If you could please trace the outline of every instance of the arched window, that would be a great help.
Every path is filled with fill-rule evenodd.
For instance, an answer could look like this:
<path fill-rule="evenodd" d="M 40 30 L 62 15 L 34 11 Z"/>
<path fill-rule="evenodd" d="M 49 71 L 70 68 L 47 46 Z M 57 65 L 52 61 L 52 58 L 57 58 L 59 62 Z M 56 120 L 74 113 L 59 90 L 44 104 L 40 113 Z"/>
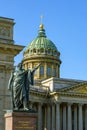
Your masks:
<path fill-rule="evenodd" d="M 33 53 L 36 53 L 36 49 L 33 49 Z"/>
<path fill-rule="evenodd" d="M 48 67 L 47 70 L 47 75 L 50 76 L 51 74 L 51 67 Z"/>
<path fill-rule="evenodd" d="M 55 78 L 56 74 L 56 68 L 53 68 L 53 75 Z"/>
<path fill-rule="evenodd" d="M 42 47 L 40 51 L 42 52 L 40 53 L 44 53 L 44 49 Z"/>
<path fill-rule="evenodd" d="M 50 54 L 50 49 L 48 49 L 48 54 Z"/>
<path fill-rule="evenodd" d="M 40 66 L 40 75 L 44 75 L 44 66 Z"/>

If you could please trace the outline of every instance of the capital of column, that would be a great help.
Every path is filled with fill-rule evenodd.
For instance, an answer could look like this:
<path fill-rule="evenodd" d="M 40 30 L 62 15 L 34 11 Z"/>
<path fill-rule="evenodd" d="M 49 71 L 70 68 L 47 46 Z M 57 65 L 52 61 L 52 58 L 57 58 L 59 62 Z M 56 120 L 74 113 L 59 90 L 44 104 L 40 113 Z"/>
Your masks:
<path fill-rule="evenodd" d="M 74 102 L 73 106 L 76 107 L 79 105 L 75 103 Z"/>
<path fill-rule="evenodd" d="M 73 103 L 72 102 L 68 102 L 67 104 L 68 106 L 72 106 Z"/>
<path fill-rule="evenodd" d="M 63 103 L 62 105 L 63 107 L 68 105 L 66 104 L 68 103 Z"/>
<path fill-rule="evenodd" d="M 60 101 L 58 101 L 55 103 L 60 105 L 62 102 Z"/>
<path fill-rule="evenodd" d="M 79 103 L 78 106 L 81 107 L 84 105 L 83 103 Z"/>

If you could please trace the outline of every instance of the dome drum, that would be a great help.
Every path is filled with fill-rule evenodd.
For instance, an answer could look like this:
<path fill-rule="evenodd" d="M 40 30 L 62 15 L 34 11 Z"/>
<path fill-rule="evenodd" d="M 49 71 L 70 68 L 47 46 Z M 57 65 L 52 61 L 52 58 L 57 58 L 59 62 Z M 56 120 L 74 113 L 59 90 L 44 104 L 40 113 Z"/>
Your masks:
<path fill-rule="evenodd" d="M 39 67 L 38 69 L 35 73 L 35 77 L 33 78 L 38 79 L 43 79 L 41 78 L 46 79 L 52 77 L 59 77 L 60 73 L 59 70 L 60 64 L 59 64 L 56 62 L 52 62 L 52 60 L 42 60 L 44 61 L 40 60 L 34 60 L 34 59 L 31 61 L 32 60 L 24 62 L 24 67 L 26 70 L 29 69 L 33 69 L 34 67 L 35 66 L 39 63 L 41 63 L 40 69 Z"/>
<path fill-rule="evenodd" d="M 42 48 L 38 49 L 34 48 L 33 50 L 28 50 L 25 52 L 24 53 L 24 58 L 31 57 L 35 55 L 35 56 L 39 55 L 37 56 L 42 55 L 49 56 L 47 55 L 55 57 L 58 59 L 59 59 L 60 53 L 54 50 L 50 49 L 46 49 Z"/>

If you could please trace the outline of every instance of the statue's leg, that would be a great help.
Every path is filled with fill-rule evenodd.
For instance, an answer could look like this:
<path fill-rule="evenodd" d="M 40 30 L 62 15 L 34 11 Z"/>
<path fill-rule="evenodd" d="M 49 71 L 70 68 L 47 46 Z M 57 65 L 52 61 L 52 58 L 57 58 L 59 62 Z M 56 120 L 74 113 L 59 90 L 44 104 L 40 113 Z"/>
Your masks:
<path fill-rule="evenodd" d="M 23 109 L 25 110 L 29 110 L 29 108 L 27 102 L 26 97 L 24 97 L 23 102 Z"/>

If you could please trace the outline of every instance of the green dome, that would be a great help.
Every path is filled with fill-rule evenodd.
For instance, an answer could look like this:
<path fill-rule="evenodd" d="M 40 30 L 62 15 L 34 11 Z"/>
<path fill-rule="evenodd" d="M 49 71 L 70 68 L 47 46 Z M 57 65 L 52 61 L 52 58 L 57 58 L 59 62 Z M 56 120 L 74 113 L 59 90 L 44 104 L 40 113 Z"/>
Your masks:
<path fill-rule="evenodd" d="M 54 43 L 46 37 L 45 32 L 45 30 L 43 28 L 43 24 L 40 25 L 40 30 L 38 32 L 38 36 L 30 43 L 29 44 L 26 48 L 25 52 L 29 50 L 37 49 L 36 50 L 42 49 L 49 50 L 50 48 L 50 50 L 58 52 L 58 51 Z"/>
<path fill-rule="evenodd" d="M 31 42 L 27 48 L 28 49 L 32 50 L 33 49 L 41 49 L 42 48 L 47 49 L 56 50 L 57 52 L 57 49 L 53 42 L 48 39 L 44 37 L 40 37 L 39 39 L 38 37 L 36 38 Z"/>

